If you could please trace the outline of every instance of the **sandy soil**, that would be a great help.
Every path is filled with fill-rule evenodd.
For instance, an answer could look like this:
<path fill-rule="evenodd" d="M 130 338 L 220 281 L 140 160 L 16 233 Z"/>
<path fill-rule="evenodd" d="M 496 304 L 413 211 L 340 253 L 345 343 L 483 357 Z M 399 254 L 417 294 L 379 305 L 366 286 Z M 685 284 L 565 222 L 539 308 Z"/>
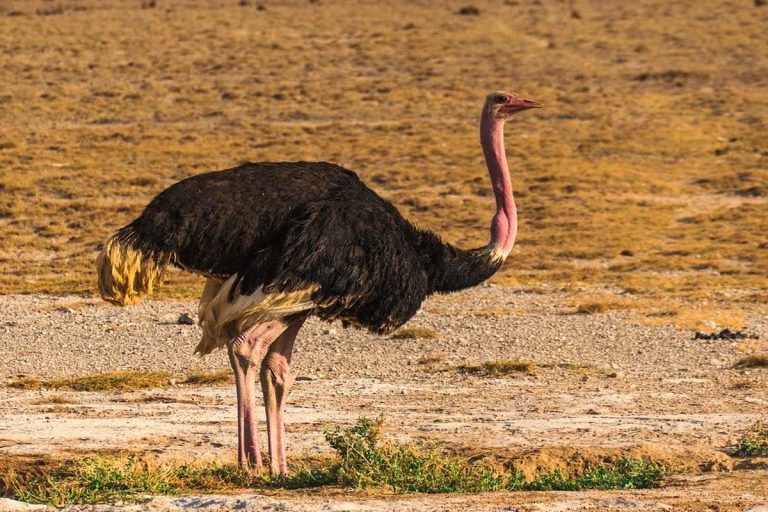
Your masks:
<path fill-rule="evenodd" d="M 659 490 L 636 492 L 527 493 L 474 496 L 383 496 L 379 493 L 322 492 L 318 493 L 279 492 L 269 498 L 248 497 L 245 501 L 257 509 L 278 510 L 385 510 L 394 507 L 410 510 L 504 510 L 617 510 L 621 509 L 742 510 L 768 502 L 768 468 L 763 461 L 749 463 L 726 454 L 740 432 L 756 420 L 766 419 L 768 370 L 734 370 L 733 363 L 743 356 L 744 342 L 694 340 L 692 331 L 640 325 L 625 313 L 564 315 L 562 294 L 534 295 L 503 286 L 485 286 L 468 292 L 432 299 L 410 325 L 437 330 L 439 339 L 391 339 L 313 321 L 302 332 L 296 349 L 295 370 L 299 376 L 288 409 L 290 453 L 297 455 L 327 451 L 322 435 L 324 423 L 351 423 L 359 416 L 387 415 L 386 433 L 401 439 L 427 439 L 466 454 L 504 458 L 528 457 L 530 467 L 558 468 L 577 451 L 586 458 L 619 452 L 655 456 L 690 470 Z M 0 388 L 0 452 L 9 457 L 128 449 L 176 459 L 232 460 L 236 448 L 233 386 L 196 387 L 174 385 L 161 389 L 114 394 Z M 194 310 L 194 303 L 151 301 L 124 310 L 75 297 L 0 296 L 1 339 L 0 366 L 9 380 L 20 375 L 50 377 L 122 369 L 164 369 L 182 374 L 191 370 L 228 368 L 221 352 L 202 360 L 191 355 L 199 328 L 175 323 L 181 313 Z M 490 378 L 462 375 L 454 368 L 459 364 L 497 359 L 526 359 L 541 365 L 571 363 L 568 367 L 539 368 L 535 374 Z M 750 332 L 763 338 L 746 343 L 762 343 L 768 333 L 766 315 L 753 315 Z M 446 360 L 431 366 L 417 363 L 424 354 L 443 354 Z M 173 500 L 158 497 L 153 506 L 174 508 Z M 51 405 L 51 396 L 67 398 L 72 404 Z M 234 506 L 229 496 L 221 507 Z M 492 310 L 494 317 L 476 313 Z"/>

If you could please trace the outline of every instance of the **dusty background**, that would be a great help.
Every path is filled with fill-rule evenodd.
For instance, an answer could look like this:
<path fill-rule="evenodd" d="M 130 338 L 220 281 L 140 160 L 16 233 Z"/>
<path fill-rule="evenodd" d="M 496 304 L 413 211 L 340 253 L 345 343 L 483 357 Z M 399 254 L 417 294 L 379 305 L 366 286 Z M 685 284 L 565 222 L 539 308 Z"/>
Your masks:
<path fill-rule="evenodd" d="M 301 373 L 311 379 L 298 385 L 289 416 L 294 450 L 319 446 L 322 421 L 353 421 L 361 412 L 386 410 L 404 425 L 402 433 L 498 452 L 554 445 L 596 447 L 608 439 L 617 444 L 695 445 L 704 454 L 719 454 L 749 422 L 765 417 L 765 370 L 734 370 L 731 365 L 745 354 L 765 352 L 768 269 L 768 7 L 753 1 L 575 1 L 523 0 L 455 2 L 247 1 L 70 1 L 0 0 L 0 289 L 0 377 L 84 374 L 118 368 L 187 370 L 203 366 L 221 368 L 222 357 L 199 361 L 189 356 L 197 331 L 174 323 L 180 311 L 194 311 L 190 302 L 156 302 L 123 311 L 94 303 L 92 263 L 102 240 L 137 215 L 151 197 L 180 178 L 250 160 L 332 160 L 352 169 L 421 226 L 438 230 L 447 240 L 466 246 L 484 244 L 493 205 L 475 127 L 484 94 L 506 87 L 543 101 L 547 108 L 517 117 L 507 128 L 507 147 L 521 219 L 519 242 L 495 283 L 502 285 L 433 301 L 418 319 L 440 332 L 440 339 L 406 342 L 376 338 L 312 323 L 296 356 Z M 144 422 L 138 432 L 169 437 L 161 449 L 169 452 L 214 435 L 222 446 L 216 457 L 232 453 L 232 389 L 165 391 L 171 404 L 145 397 L 78 395 L 72 408 L 46 413 L 46 397 L 2 388 L 1 445 L 5 453 L 44 453 L 51 447 L 120 448 L 125 440 L 108 437 L 116 422 Z M 765 500 L 765 471 L 739 469 L 732 473 L 707 473 L 648 495 L 651 503 L 737 511 Z M 445 353 L 447 364 L 503 357 L 598 367 L 594 376 L 549 368 L 527 378 L 490 381 L 421 369 L 416 360 L 426 352 Z M 554 500 L 608 507 L 625 494 L 553 495 L 481 499 L 489 506 Z M 693 329 L 711 331 L 727 326 L 746 330 L 760 339 L 740 343 L 692 341 Z M 201 286 L 197 278 L 174 272 L 159 297 L 193 299 Z M 47 420 L 66 426 L 75 418 L 92 430 L 81 443 L 63 433 L 51 440 Z M 436 506 L 433 498 L 417 498 L 426 511 Z M 209 425 L 187 429 L 186 417 Z M 457 14 L 470 3 L 479 15 Z M 459 508 L 473 501 L 452 497 Z"/>

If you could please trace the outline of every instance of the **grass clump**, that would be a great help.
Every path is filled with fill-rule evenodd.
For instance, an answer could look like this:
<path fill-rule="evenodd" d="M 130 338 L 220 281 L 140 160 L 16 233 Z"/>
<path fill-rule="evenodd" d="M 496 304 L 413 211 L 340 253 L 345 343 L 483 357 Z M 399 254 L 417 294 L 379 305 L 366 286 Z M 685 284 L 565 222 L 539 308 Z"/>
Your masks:
<path fill-rule="evenodd" d="M 190 374 L 181 382 L 182 384 L 193 385 L 210 385 L 230 382 L 232 379 L 232 372 L 227 370 L 223 370 L 221 371 L 208 371 L 210 372 L 203 371 Z"/>
<path fill-rule="evenodd" d="M 194 464 L 156 463 L 140 457 L 116 459 L 94 456 L 68 461 L 49 470 L 23 475 L 12 473 L 5 476 L 0 483 L 0 494 L 29 503 L 43 503 L 59 507 L 72 504 L 114 503 L 119 500 L 131 502 L 144 495 L 182 495 L 196 492 L 201 493 L 230 492 L 237 489 L 258 488 L 306 488 L 333 483 L 326 467 L 316 468 L 306 464 L 298 468 L 288 477 L 273 477 L 267 474 L 255 475 L 243 471 L 235 464 Z"/>
<path fill-rule="evenodd" d="M 338 483 L 346 487 L 361 488 L 380 486 L 388 486 L 395 492 L 447 493 L 452 492 L 478 492 L 499 490 L 506 487 L 510 474 L 480 465 L 473 465 L 460 458 L 436 454 L 435 450 L 410 444 L 406 445 L 388 441 L 382 442 L 380 436 L 382 417 L 375 421 L 362 417 L 356 425 L 346 429 L 336 428 L 326 432 L 325 438 L 340 458 L 335 471 Z"/>
<path fill-rule="evenodd" d="M 448 493 L 472 493 L 502 490 L 571 490 L 594 489 L 635 489 L 655 487 L 669 472 L 666 466 L 649 460 L 623 458 L 609 464 L 597 464 L 576 475 L 567 475 L 559 470 L 539 473 L 531 480 L 527 480 L 521 471 L 487 463 L 473 463 L 463 458 L 439 453 L 429 446 L 413 444 L 401 444 L 381 439 L 382 418 L 375 420 L 361 418 L 356 425 L 345 429 L 336 428 L 326 432 L 326 439 L 339 456 L 338 466 L 334 471 L 339 485 L 355 488 L 359 487 L 388 486 L 395 492 Z"/>
<path fill-rule="evenodd" d="M 192 373 L 181 380 L 174 382 L 174 375 L 168 372 L 156 371 L 122 371 L 108 372 L 78 377 L 71 377 L 47 380 L 42 380 L 35 377 L 28 377 L 15 380 L 8 384 L 10 388 L 31 390 L 38 389 L 58 389 L 84 392 L 88 391 L 97 392 L 118 392 L 167 387 L 177 382 L 181 384 L 196 386 L 213 385 L 232 381 L 231 372 L 223 370 L 221 371 L 204 371 Z"/>
<path fill-rule="evenodd" d="M 740 439 L 737 445 L 737 455 L 742 456 L 768 456 L 768 427 L 760 421 L 751 426 L 747 433 Z"/>
<path fill-rule="evenodd" d="M 522 486 L 526 490 L 546 490 L 573 491 L 589 489 L 609 490 L 614 489 L 642 489 L 655 487 L 669 472 L 665 465 L 644 459 L 637 459 L 623 458 L 611 464 L 602 464 L 586 469 L 583 474 L 573 477 L 568 477 L 558 470 L 540 475 L 533 481 Z"/>
<path fill-rule="evenodd" d="M 438 339 L 439 335 L 436 330 L 426 327 L 409 327 L 405 328 L 401 328 L 392 335 L 392 339 L 416 339 L 420 338 L 425 339 Z"/>
<path fill-rule="evenodd" d="M 256 488 L 276 488 L 295 489 L 331 485 L 353 488 L 388 487 L 397 493 L 472 493 L 505 490 L 637 489 L 655 487 L 669 473 L 667 467 L 649 460 L 624 458 L 611 463 L 599 463 L 572 475 L 560 470 L 542 472 L 527 480 L 522 471 L 499 464 L 484 462 L 472 462 L 462 457 L 444 454 L 425 444 L 405 444 L 383 439 L 381 434 L 383 418 L 374 419 L 360 418 L 356 424 L 348 428 L 335 427 L 324 432 L 326 440 L 335 452 L 335 456 L 292 465 L 292 473 L 286 477 L 273 477 L 267 474 L 254 475 L 241 471 L 236 465 L 155 463 L 136 457 L 117 459 L 90 457 L 72 460 L 60 465 L 28 470 L 21 475 L 10 471 L 0 478 L 0 495 L 31 503 L 43 503 L 59 507 L 71 504 L 89 504 L 135 500 L 143 495 L 180 495 L 192 493 L 214 493 Z"/>
<path fill-rule="evenodd" d="M 53 395 L 41 398 L 32 402 L 35 405 L 64 405 L 73 404 L 77 403 L 77 402 L 64 396 L 58 395 Z"/>
<path fill-rule="evenodd" d="M 142 495 L 176 495 L 194 491 L 215 492 L 247 487 L 252 484 L 250 477 L 233 465 L 194 466 L 190 465 L 155 465 L 141 458 L 111 459 L 96 456 L 72 460 L 54 468 L 49 473 L 43 472 L 27 479 L 13 475 L 7 477 L 6 488 L 11 489 L 11 496 L 15 499 L 31 503 L 43 503 L 59 507 L 70 504 L 91 504 L 127 500 Z"/>
<path fill-rule="evenodd" d="M 520 373 L 527 374 L 534 374 L 537 366 L 533 363 L 525 361 L 507 360 L 494 360 L 477 364 L 461 365 L 457 367 L 458 372 L 467 374 L 494 377 Z"/>
<path fill-rule="evenodd" d="M 172 375 L 167 372 L 137 371 L 116 371 L 80 377 L 63 378 L 44 381 L 34 378 L 24 378 L 9 383 L 9 387 L 20 389 L 38 389 L 42 388 L 53 389 L 65 389 L 84 392 L 89 391 L 130 391 L 168 386 Z"/>
<path fill-rule="evenodd" d="M 768 354 L 753 354 L 742 358 L 733 366 L 736 368 L 768 368 Z"/>
<path fill-rule="evenodd" d="M 444 362 L 446 358 L 445 354 L 441 353 L 430 353 L 418 359 L 417 363 L 421 365 L 432 365 Z"/>
<path fill-rule="evenodd" d="M 580 314 L 585 315 L 603 313 L 608 310 L 608 305 L 604 303 L 588 303 L 577 305 L 574 314 Z"/>

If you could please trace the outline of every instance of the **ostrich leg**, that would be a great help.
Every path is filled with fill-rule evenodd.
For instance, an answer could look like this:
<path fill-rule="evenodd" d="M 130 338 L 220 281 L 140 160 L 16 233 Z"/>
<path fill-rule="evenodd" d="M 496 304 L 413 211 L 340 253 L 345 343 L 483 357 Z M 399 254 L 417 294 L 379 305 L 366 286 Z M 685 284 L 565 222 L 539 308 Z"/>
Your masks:
<path fill-rule="evenodd" d="M 295 338 L 307 317 L 303 317 L 290 322 L 288 327 L 270 347 L 268 352 L 261 365 L 261 381 L 267 420 L 270 460 L 270 469 L 273 474 L 287 475 L 287 466 L 284 436 L 285 436 L 284 417 L 286 400 L 295 379 L 290 372 L 291 355 Z"/>
<path fill-rule="evenodd" d="M 257 428 L 256 413 L 256 378 L 258 370 L 270 345 L 285 331 L 288 325 L 281 321 L 273 321 L 255 325 L 232 340 L 228 345 L 228 351 L 231 365 L 234 371 L 237 391 L 238 409 L 238 461 L 241 468 L 248 470 L 254 469 L 261 470 L 262 465 Z"/>

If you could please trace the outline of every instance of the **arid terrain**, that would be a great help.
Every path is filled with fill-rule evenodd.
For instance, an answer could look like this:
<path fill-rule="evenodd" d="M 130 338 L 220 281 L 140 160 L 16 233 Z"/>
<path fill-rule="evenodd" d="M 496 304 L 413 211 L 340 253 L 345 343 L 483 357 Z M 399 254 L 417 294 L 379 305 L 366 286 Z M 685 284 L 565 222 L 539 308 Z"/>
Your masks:
<path fill-rule="evenodd" d="M 127 451 L 167 458 L 233 459 L 235 439 L 234 387 L 227 383 L 199 386 L 179 383 L 192 371 L 227 369 L 223 353 L 201 360 L 191 355 L 199 328 L 176 322 L 182 312 L 194 314 L 201 278 L 172 271 L 154 300 L 121 310 L 96 300 L 93 260 L 106 237 L 136 216 L 151 197 L 178 179 L 252 160 L 330 160 L 348 167 L 418 224 L 463 247 L 485 244 L 494 203 L 476 133 L 479 110 L 486 92 L 507 88 L 542 101 L 546 108 L 520 115 L 507 126 L 506 143 L 520 218 L 518 243 L 492 285 L 429 301 L 409 327 L 427 327 L 428 337 L 379 338 L 335 325 L 309 323 L 296 348 L 297 383 L 288 412 L 290 456 L 324 453 L 323 426 L 385 413 L 385 432 L 398 440 L 425 440 L 462 456 L 517 461 L 524 469 L 551 468 L 625 454 L 662 460 L 685 470 L 654 490 L 496 493 L 480 495 L 391 495 L 384 491 L 274 491 L 270 497 L 244 497 L 243 507 L 272 510 L 763 510 L 768 506 L 768 462 L 734 456 L 733 444 L 751 423 L 768 420 L 768 367 L 736 367 L 743 358 L 768 354 L 768 5 L 761 1 L 559 1 L 555 0 L 409 1 L 0 0 L 0 377 L 7 383 L 97 374 L 116 370 L 165 371 L 173 375 L 159 388 L 118 393 L 0 387 L 0 466 L 6 469 L 52 457 Z M 499 360 L 530 361 L 533 370 L 491 377 L 467 374 L 458 367 Z M 695 333 L 717 333 L 726 327 L 747 338 L 695 340 Z M 235 502 L 204 499 L 183 505 L 233 508 Z M 158 498 L 155 509 L 172 508 L 171 498 Z"/>
<path fill-rule="evenodd" d="M 288 408 L 290 454 L 294 459 L 329 452 L 322 434 L 328 424 L 351 424 L 360 416 L 385 415 L 385 432 L 401 441 L 426 440 L 466 456 L 514 460 L 523 470 L 551 469 L 623 454 L 664 461 L 684 471 L 658 490 L 562 493 L 498 493 L 470 496 L 384 496 L 379 492 L 280 491 L 271 497 L 289 510 L 447 509 L 497 510 L 514 506 L 516 510 L 618 510 L 642 507 L 653 510 L 743 510 L 768 502 L 768 458 L 732 458 L 734 444 L 748 425 L 765 418 L 768 371 L 764 368 L 740 369 L 733 366 L 761 340 L 695 340 L 691 331 L 637 324 L 624 311 L 585 315 L 563 310 L 564 295 L 538 295 L 498 285 L 431 300 L 411 323 L 430 338 L 383 338 L 314 321 L 305 328 L 297 345 L 294 367 L 299 378 Z M 228 365 L 223 351 L 203 360 L 190 354 L 200 328 L 176 323 L 180 315 L 193 309 L 194 302 L 154 301 L 123 309 L 70 297 L 0 296 L 1 317 L 16 319 L 1 328 L 6 349 L 0 353 L 0 366 L 10 382 L 29 375 L 44 379 L 117 370 L 164 370 L 175 376 L 158 389 L 109 393 L 37 389 L 0 389 L 0 447 L 9 465 L 36 458 L 121 451 L 148 454 L 167 459 L 232 461 L 237 450 L 234 384 L 194 386 L 178 384 L 188 372 L 226 369 Z M 534 363 L 532 371 L 489 377 L 462 374 L 458 366 L 497 360 L 522 360 Z M 751 319 L 751 333 L 763 340 L 768 334 L 765 309 Z"/>

